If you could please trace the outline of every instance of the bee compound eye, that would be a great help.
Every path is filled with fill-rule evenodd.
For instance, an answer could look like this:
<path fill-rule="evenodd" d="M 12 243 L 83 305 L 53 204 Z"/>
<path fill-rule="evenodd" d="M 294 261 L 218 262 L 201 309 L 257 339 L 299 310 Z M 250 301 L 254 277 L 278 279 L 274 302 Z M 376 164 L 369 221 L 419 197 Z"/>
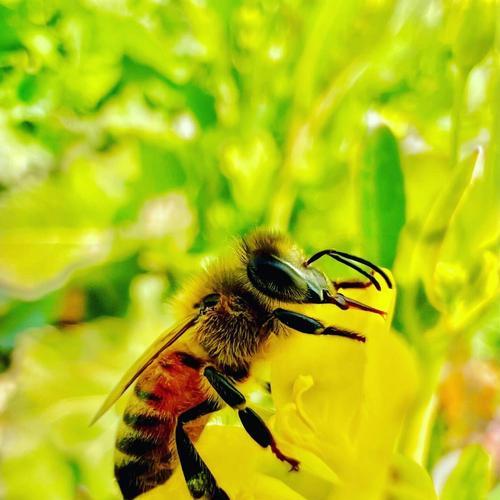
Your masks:
<path fill-rule="evenodd" d="M 247 274 L 252 284 L 260 291 L 268 296 L 283 300 L 292 299 L 298 299 L 307 293 L 307 284 L 304 278 L 296 268 L 290 264 L 271 255 L 256 255 L 250 261 L 247 268 Z"/>

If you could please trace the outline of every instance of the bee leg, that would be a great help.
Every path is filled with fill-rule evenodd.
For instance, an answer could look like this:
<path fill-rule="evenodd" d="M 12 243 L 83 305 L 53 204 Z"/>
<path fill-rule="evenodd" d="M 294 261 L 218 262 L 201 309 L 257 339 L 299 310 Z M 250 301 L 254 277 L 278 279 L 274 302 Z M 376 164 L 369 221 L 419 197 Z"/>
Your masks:
<path fill-rule="evenodd" d="M 215 478 L 196 450 L 183 427 L 187 423 L 199 417 L 218 410 L 220 407 L 218 403 L 207 400 L 202 403 L 192 408 L 181 414 L 177 422 L 175 438 L 179 459 L 186 483 L 190 493 L 193 498 L 200 498 L 205 496 L 211 500 L 229 500 L 229 496 L 218 486 Z"/>
<path fill-rule="evenodd" d="M 302 333 L 317 335 L 328 335 L 345 337 L 356 341 L 365 342 L 366 338 L 361 334 L 332 326 L 325 326 L 318 320 L 297 312 L 278 308 L 273 311 L 273 316 L 287 326 Z"/>
<path fill-rule="evenodd" d="M 270 430 L 262 419 L 255 411 L 248 407 L 238 410 L 238 415 L 243 426 L 249 435 L 261 446 L 265 448 L 269 446 L 274 455 L 281 461 L 287 462 L 291 467 L 290 471 L 298 471 L 300 463 L 298 460 L 287 456 L 281 452 Z"/>
<path fill-rule="evenodd" d="M 243 426 L 252 439 L 264 448 L 270 447 L 272 452 L 279 460 L 287 462 L 291 466 L 291 470 L 297 471 L 299 468 L 299 461 L 285 455 L 280 451 L 270 430 L 260 416 L 253 410 L 246 406 L 246 401 L 245 397 L 235 386 L 230 379 L 214 368 L 209 366 L 205 368 L 204 375 L 217 393 L 224 402 L 234 409 L 238 410 L 238 415 Z"/>
<path fill-rule="evenodd" d="M 335 290 L 344 289 L 364 289 L 369 287 L 373 285 L 374 284 L 370 281 L 364 282 L 365 281 L 355 280 L 351 280 L 347 281 L 332 281 L 332 284 L 335 289 Z"/>
<path fill-rule="evenodd" d="M 339 293 L 332 295 L 325 293 L 325 302 L 333 304 L 340 308 L 340 309 L 345 310 L 352 308 L 370 312 L 377 314 L 385 318 L 387 314 L 386 312 L 345 296 L 343 294 Z"/>

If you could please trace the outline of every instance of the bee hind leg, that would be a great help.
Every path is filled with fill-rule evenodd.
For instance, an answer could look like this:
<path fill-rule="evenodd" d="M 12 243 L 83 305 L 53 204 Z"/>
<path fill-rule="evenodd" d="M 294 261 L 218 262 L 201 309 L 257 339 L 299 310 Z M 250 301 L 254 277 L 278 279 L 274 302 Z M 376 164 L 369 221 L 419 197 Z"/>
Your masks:
<path fill-rule="evenodd" d="M 185 412 L 179 417 L 175 432 L 177 450 L 181 466 L 189 492 L 193 498 L 199 498 L 204 497 L 211 500 L 229 500 L 229 496 L 218 486 L 215 478 L 196 450 L 194 446 L 183 427 L 187 423 L 209 413 L 216 411 L 220 408 L 219 404 L 207 400 Z"/>
<path fill-rule="evenodd" d="M 244 396 L 235 386 L 230 379 L 213 367 L 210 366 L 205 368 L 204 375 L 217 393 L 224 402 L 234 409 L 238 410 L 238 415 L 243 426 L 252 439 L 264 448 L 270 447 L 271 451 L 279 460 L 287 462 L 291 466 L 291 470 L 299 471 L 299 461 L 293 458 L 287 456 L 281 452 L 270 430 L 260 416 L 253 410 L 246 406 L 246 400 Z"/>

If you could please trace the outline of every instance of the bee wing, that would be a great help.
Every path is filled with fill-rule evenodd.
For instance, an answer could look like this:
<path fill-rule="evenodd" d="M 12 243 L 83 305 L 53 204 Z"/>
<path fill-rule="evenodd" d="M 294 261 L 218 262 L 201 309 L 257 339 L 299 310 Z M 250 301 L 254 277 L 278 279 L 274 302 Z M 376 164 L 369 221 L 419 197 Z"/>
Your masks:
<path fill-rule="evenodd" d="M 137 378 L 160 354 L 177 340 L 196 323 L 198 316 L 191 316 L 185 321 L 170 329 L 165 331 L 143 354 L 129 369 L 108 396 L 99 409 L 92 420 L 90 425 L 94 424 L 122 395 Z"/>

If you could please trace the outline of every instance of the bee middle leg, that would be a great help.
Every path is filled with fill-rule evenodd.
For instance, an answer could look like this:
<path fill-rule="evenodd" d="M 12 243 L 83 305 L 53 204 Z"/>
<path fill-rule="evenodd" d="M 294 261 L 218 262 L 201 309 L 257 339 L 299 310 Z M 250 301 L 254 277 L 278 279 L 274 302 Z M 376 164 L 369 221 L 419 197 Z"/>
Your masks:
<path fill-rule="evenodd" d="M 299 461 L 287 456 L 280 451 L 274 438 L 270 430 L 260 416 L 253 410 L 246 406 L 246 400 L 243 394 L 238 390 L 230 379 L 213 367 L 205 367 L 204 374 L 211 385 L 223 401 L 232 408 L 238 411 L 238 415 L 243 426 L 246 431 L 261 447 L 265 448 L 269 447 L 273 453 L 279 460 L 287 462 L 291 466 L 291 470 L 295 471 L 299 470 Z"/>
<path fill-rule="evenodd" d="M 277 319 L 285 325 L 293 329 L 302 333 L 317 335 L 328 335 L 339 336 L 362 342 L 366 341 L 365 336 L 359 333 L 344 329 L 342 329 L 332 326 L 325 326 L 319 321 L 306 315 L 294 311 L 278 308 L 273 311 L 273 317 Z"/>
<path fill-rule="evenodd" d="M 229 500 L 227 493 L 217 485 L 217 481 L 198 453 L 183 427 L 187 423 L 209 413 L 216 411 L 220 408 L 220 404 L 207 400 L 180 415 L 177 423 L 175 436 L 178 455 L 181 466 L 189 492 L 193 498 L 200 498 L 204 496 L 211 500 Z"/>

